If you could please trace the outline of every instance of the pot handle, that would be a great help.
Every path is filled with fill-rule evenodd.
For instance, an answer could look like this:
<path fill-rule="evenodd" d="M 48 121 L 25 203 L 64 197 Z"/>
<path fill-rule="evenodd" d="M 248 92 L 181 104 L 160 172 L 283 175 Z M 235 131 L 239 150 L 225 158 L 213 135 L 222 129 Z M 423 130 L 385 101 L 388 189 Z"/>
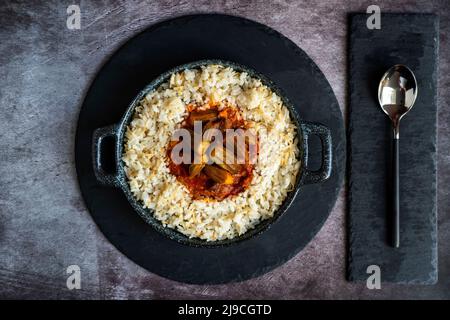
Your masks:
<path fill-rule="evenodd" d="M 118 125 L 112 125 L 110 126 L 104 127 L 96 129 L 93 134 L 92 147 L 93 167 L 95 176 L 98 181 L 103 184 L 106 185 L 117 187 L 119 186 L 119 177 L 117 173 L 108 173 L 103 169 L 101 161 L 102 146 L 103 140 L 107 137 L 113 137 L 117 140 Z"/>
<path fill-rule="evenodd" d="M 302 123 L 304 145 L 304 149 L 306 162 L 303 167 L 303 176 L 302 180 L 303 184 L 309 184 L 321 182 L 326 180 L 330 177 L 331 173 L 332 165 L 332 142 L 331 133 L 330 129 L 325 126 L 321 124 L 308 122 Z M 321 142 L 322 154 L 321 166 L 318 170 L 314 171 L 308 170 L 308 141 L 310 136 L 313 135 L 318 136 Z"/>

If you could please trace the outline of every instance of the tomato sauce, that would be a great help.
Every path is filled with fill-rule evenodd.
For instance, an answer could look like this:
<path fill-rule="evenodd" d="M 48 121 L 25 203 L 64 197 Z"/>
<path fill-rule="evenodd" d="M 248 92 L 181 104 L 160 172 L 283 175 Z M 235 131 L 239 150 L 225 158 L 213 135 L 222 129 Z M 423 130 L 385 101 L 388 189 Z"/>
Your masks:
<path fill-rule="evenodd" d="M 253 175 L 254 165 L 247 160 L 244 164 L 235 165 L 233 171 L 227 172 L 215 165 L 213 169 L 227 175 L 228 178 L 226 183 L 222 183 L 212 178 L 203 170 L 194 176 L 190 172 L 190 164 L 175 164 L 170 157 L 171 152 L 176 143 L 171 142 L 167 151 L 168 166 L 170 171 L 187 189 L 194 199 L 213 200 L 220 201 L 230 196 L 236 195 L 242 192 L 248 188 L 251 182 Z M 225 129 L 236 129 L 240 128 L 245 130 L 249 128 L 250 123 L 244 120 L 241 115 L 238 108 L 227 104 L 220 106 L 213 104 L 199 106 L 194 104 L 187 105 L 188 114 L 182 123 L 180 127 L 193 131 L 194 125 L 194 121 L 202 121 L 202 128 L 214 128 L 218 129 L 222 132 L 224 139 L 224 148 L 226 144 L 225 133 Z M 248 146 L 246 143 L 246 152 L 248 152 Z M 257 149 L 258 151 L 258 143 L 256 143 Z"/>

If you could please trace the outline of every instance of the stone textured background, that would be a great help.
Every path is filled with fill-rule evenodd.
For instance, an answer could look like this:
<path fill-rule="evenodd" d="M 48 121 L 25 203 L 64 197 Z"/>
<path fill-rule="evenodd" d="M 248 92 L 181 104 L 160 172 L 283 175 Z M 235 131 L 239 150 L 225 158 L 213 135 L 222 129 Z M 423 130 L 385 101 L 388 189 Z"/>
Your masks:
<path fill-rule="evenodd" d="M 450 32 L 450 0 L 352 1 L 305 1 L 140 1 L 67 1 L 23 2 L 3 1 L 0 5 L 0 223 L 0 298 L 82 298 L 86 299 L 165 298 L 199 299 L 206 298 L 287 298 L 291 299 L 428 298 L 450 298 L 450 203 L 449 199 L 450 165 L 450 50 L 448 39 Z M 210 286 L 188 285 L 171 281 L 150 273 L 130 261 L 113 247 L 98 230 L 85 207 L 78 188 L 74 163 L 74 138 L 78 114 L 86 92 L 97 71 L 113 52 L 130 37 L 156 22 L 185 14 L 215 12 L 242 16 L 265 24 L 279 31 L 297 43 L 319 66 L 329 80 L 345 115 L 347 98 L 346 72 L 347 12 L 364 12 L 369 4 L 378 4 L 383 12 L 434 12 L 440 15 L 440 30 L 438 155 L 439 275 L 439 284 L 432 286 L 383 285 L 381 290 L 367 290 L 365 285 L 345 282 L 345 188 L 341 194 L 327 222 L 310 244 L 288 263 L 261 277 L 240 283 Z M 80 265 L 82 274 L 82 289 L 69 291 L 66 287 L 66 267 L 72 264 Z M 71 4 L 79 4 L 81 9 L 81 30 L 66 29 L 67 6 Z"/>

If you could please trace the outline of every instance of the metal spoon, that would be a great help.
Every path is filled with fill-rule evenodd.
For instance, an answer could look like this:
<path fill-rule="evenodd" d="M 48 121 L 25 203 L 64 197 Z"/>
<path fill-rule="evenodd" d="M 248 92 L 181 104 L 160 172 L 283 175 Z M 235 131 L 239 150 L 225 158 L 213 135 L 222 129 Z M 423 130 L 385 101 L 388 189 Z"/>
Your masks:
<path fill-rule="evenodd" d="M 378 90 L 378 97 L 381 108 L 391 119 L 393 128 L 393 138 L 392 179 L 392 246 L 398 248 L 400 245 L 400 235 L 399 226 L 400 222 L 399 211 L 399 125 L 400 121 L 405 114 L 410 111 L 417 97 L 417 82 L 414 73 L 407 67 L 403 65 L 393 65 L 383 76 L 380 82 Z"/>

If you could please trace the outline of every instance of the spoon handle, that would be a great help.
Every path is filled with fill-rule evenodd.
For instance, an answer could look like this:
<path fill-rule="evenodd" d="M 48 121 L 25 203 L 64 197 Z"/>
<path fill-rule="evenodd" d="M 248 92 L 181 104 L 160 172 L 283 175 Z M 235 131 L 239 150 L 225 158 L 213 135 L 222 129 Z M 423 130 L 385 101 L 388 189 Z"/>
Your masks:
<path fill-rule="evenodd" d="M 399 198 L 399 141 L 398 137 L 394 137 L 393 142 L 393 160 L 392 169 L 393 181 L 392 190 L 393 194 L 392 203 L 392 246 L 396 248 L 400 247 L 400 221 Z"/>

